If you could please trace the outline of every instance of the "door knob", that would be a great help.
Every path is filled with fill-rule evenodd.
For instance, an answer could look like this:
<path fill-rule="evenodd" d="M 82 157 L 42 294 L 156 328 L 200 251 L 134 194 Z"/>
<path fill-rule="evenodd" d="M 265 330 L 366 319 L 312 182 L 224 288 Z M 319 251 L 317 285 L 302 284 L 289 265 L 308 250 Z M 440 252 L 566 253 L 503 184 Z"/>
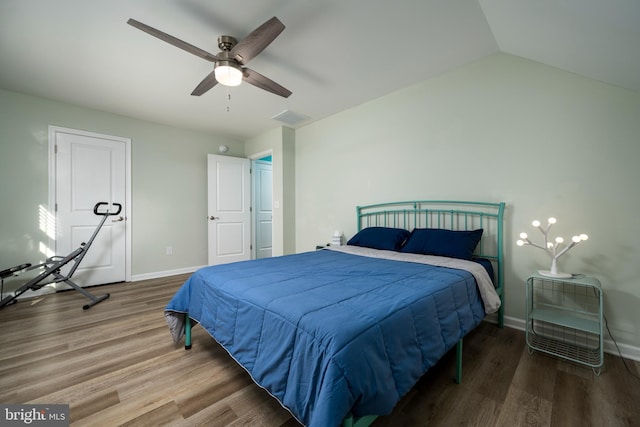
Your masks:
<path fill-rule="evenodd" d="M 119 222 L 124 221 L 124 217 L 123 216 L 119 216 L 117 219 L 113 219 L 112 222 Z"/>
<path fill-rule="evenodd" d="M 219 217 L 211 216 L 209 216 L 208 219 L 211 220 L 216 220 L 220 219 Z"/>

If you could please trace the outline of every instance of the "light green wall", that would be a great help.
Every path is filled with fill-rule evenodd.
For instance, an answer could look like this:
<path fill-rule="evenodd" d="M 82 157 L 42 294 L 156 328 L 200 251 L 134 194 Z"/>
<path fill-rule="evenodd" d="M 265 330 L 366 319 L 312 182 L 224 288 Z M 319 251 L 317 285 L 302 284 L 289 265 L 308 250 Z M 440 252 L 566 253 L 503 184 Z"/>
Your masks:
<path fill-rule="evenodd" d="M 283 239 L 284 253 L 287 254 L 295 253 L 295 230 L 296 222 L 295 199 L 295 132 L 293 129 L 284 127 L 282 139 L 283 149 L 283 181 L 282 185 L 283 191 L 283 221 L 284 225 L 283 230 Z"/>
<path fill-rule="evenodd" d="M 312 250 L 316 244 L 328 242 L 333 230 L 343 230 L 347 239 L 356 232 L 355 206 L 395 200 L 433 199 L 506 201 L 506 315 L 519 319 L 524 318 L 524 283 L 529 273 L 540 268 L 549 269 L 549 258 L 539 249 L 514 245 L 520 231 L 527 231 L 534 239 L 539 237 L 530 225 L 532 220 L 554 216 L 559 220 L 552 234 L 569 238 L 582 231 L 591 237 L 558 260 L 560 269 L 599 276 L 605 288 L 605 313 L 616 339 L 640 348 L 640 222 L 637 217 L 640 210 L 640 166 L 640 94 L 509 55 L 498 54 L 304 127 L 296 131 L 296 251 Z"/>
<path fill-rule="evenodd" d="M 0 269 L 25 262 L 35 263 L 42 259 L 36 243 L 45 237 L 39 229 L 38 205 L 48 205 L 48 124 L 131 138 L 132 142 L 132 272 L 133 277 L 200 266 L 207 264 L 206 157 L 207 153 L 216 153 L 221 144 L 229 146 L 229 155 L 242 156 L 245 147 L 242 142 L 230 139 L 128 118 L 7 91 L 0 89 L 0 221 Z M 165 253 L 166 246 L 173 246 L 173 255 L 168 257 Z"/>

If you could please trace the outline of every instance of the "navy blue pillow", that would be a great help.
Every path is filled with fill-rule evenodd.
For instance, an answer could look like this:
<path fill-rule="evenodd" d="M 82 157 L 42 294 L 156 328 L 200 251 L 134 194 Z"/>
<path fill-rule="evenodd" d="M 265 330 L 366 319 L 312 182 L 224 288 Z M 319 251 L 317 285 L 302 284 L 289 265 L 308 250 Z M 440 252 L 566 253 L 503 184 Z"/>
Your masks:
<path fill-rule="evenodd" d="M 403 243 L 411 233 L 405 229 L 382 227 L 368 227 L 361 230 L 347 242 L 347 245 L 357 246 L 383 250 L 392 250 L 396 251 L 400 249 Z"/>
<path fill-rule="evenodd" d="M 427 228 L 425 229 L 414 229 L 404 245 L 401 247 L 401 252 L 433 255 L 470 260 L 476 247 L 481 239 L 483 233 L 483 229 L 464 231 L 459 231 Z"/>

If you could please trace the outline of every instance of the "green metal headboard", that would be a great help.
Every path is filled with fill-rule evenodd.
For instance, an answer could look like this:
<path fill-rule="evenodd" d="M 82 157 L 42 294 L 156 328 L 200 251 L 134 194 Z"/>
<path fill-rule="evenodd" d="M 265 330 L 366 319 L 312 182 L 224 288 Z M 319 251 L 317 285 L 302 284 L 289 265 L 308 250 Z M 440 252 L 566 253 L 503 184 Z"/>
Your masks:
<path fill-rule="evenodd" d="M 481 228 L 485 231 L 475 253 L 476 256 L 490 259 L 494 265 L 497 278 L 495 285 L 496 291 L 500 297 L 502 302 L 498 315 L 498 324 L 502 328 L 504 315 L 504 300 L 503 296 L 504 278 L 503 226 L 505 202 L 491 203 L 466 201 L 426 200 L 418 201 L 391 202 L 357 207 L 358 232 L 365 227 L 378 226 L 401 228 L 411 231 L 415 228 L 438 228 L 452 230 L 472 230 Z"/>

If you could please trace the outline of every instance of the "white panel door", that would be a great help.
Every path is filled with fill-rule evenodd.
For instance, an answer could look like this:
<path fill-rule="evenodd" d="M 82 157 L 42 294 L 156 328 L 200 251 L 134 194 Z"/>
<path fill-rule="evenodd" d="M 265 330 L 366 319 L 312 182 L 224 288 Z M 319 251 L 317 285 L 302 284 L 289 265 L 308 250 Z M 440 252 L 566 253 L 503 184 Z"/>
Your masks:
<path fill-rule="evenodd" d="M 93 209 L 97 202 L 118 203 L 122 205 L 121 215 L 108 217 L 98 235 L 82 260 L 72 279 L 81 286 L 86 286 L 125 281 L 126 275 L 126 145 L 122 138 L 58 128 L 54 133 L 56 149 L 55 160 L 56 237 L 55 244 L 55 253 L 59 256 L 67 255 L 89 240 L 103 217 L 94 214 Z"/>
<path fill-rule="evenodd" d="M 272 217 L 273 213 L 272 180 L 272 163 L 256 160 L 253 167 L 254 188 L 255 238 L 255 249 L 256 258 L 272 257 Z"/>
<path fill-rule="evenodd" d="M 215 265 L 251 259 L 251 230 L 250 221 L 251 217 L 250 204 L 251 195 L 250 190 L 250 163 L 248 159 L 214 155 L 209 154 L 208 159 L 208 259 L 209 265 Z"/>

